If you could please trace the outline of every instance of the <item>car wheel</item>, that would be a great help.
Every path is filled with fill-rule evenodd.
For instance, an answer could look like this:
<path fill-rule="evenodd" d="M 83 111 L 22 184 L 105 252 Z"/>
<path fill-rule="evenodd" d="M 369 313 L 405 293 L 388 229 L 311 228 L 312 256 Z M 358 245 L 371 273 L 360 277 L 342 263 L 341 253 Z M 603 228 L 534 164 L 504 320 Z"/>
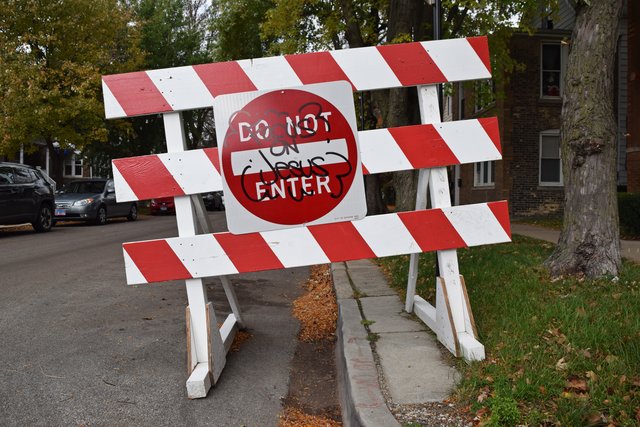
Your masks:
<path fill-rule="evenodd" d="M 100 206 L 96 215 L 95 222 L 98 225 L 105 225 L 107 221 L 107 212 L 105 206 Z"/>
<path fill-rule="evenodd" d="M 37 232 L 46 232 L 51 230 L 53 223 L 53 216 L 52 211 L 50 206 L 46 204 L 40 205 L 40 208 L 36 220 L 32 224 L 34 228 Z"/>
<path fill-rule="evenodd" d="M 132 204 L 130 208 L 129 215 L 128 213 L 127 219 L 130 221 L 134 221 L 137 219 L 138 215 L 137 208 L 136 204 Z"/>

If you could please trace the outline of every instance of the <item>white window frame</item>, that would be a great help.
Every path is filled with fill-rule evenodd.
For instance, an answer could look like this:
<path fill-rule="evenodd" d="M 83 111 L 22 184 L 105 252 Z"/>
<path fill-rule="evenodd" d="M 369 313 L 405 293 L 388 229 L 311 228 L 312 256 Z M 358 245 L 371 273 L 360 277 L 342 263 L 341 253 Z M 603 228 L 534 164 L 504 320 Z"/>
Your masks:
<path fill-rule="evenodd" d="M 561 150 L 560 131 L 556 129 L 539 132 L 539 153 L 538 157 L 539 161 L 539 171 L 538 169 L 539 186 L 550 187 L 561 187 L 564 185 L 563 180 L 563 171 Z M 553 136 L 558 138 L 558 149 L 559 171 L 559 182 L 548 181 L 542 181 L 542 141 L 544 136 Z"/>
<path fill-rule="evenodd" d="M 495 166 L 494 161 L 487 161 L 481 162 L 474 163 L 474 187 L 494 187 L 495 183 L 494 174 L 494 170 Z M 478 172 L 478 165 L 480 165 L 480 172 Z M 486 163 L 487 167 L 483 167 Z"/>
<path fill-rule="evenodd" d="M 65 158 L 63 170 L 63 176 L 68 177 L 83 177 L 84 173 L 84 160 L 78 153 L 74 153 L 69 158 Z M 69 162 L 71 165 L 71 169 L 72 173 L 68 175 L 66 169 Z M 76 174 L 76 170 L 79 165 L 80 169 L 80 174 Z"/>
<path fill-rule="evenodd" d="M 559 41 L 548 41 L 546 42 L 542 42 L 540 46 L 540 54 L 539 93 L 541 99 L 561 99 L 564 89 L 564 81 L 566 65 L 566 50 L 564 45 Z M 543 91 L 543 87 L 545 83 L 543 78 L 545 71 L 559 71 L 557 70 L 547 70 L 543 68 L 544 52 L 544 46 L 548 46 L 550 45 L 558 46 L 560 50 L 560 66 L 558 87 L 559 91 L 557 96 L 545 95 Z"/>

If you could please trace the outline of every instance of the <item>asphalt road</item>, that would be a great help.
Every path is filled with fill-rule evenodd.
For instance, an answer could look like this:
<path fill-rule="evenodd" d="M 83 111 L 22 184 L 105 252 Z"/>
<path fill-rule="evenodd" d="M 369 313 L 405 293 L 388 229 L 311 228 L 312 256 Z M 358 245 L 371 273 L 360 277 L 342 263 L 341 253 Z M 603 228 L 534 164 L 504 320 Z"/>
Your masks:
<path fill-rule="evenodd" d="M 287 393 L 289 366 L 294 352 L 299 324 L 291 315 L 290 304 L 302 291 L 300 285 L 308 276 L 307 268 L 231 276 L 251 335 L 238 352 L 230 352 L 221 379 L 205 399 L 189 400 L 186 396 L 186 352 L 185 321 L 186 291 L 180 282 L 126 287 L 121 248 L 122 242 L 177 236 L 175 217 L 142 217 L 136 222 L 111 220 L 105 227 L 77 224 L 57 226 L 49 233 L 0 230 L 0 425 L 87 426 L 91 425 L 208 426 L 275 426 L 281 407 L 281 400 Z M 211 279 L 207 287 L 220 321 L 230 312 L 219 280 Z M 211 213 L 216 230 L 224 229 L 224 212 Z"/>

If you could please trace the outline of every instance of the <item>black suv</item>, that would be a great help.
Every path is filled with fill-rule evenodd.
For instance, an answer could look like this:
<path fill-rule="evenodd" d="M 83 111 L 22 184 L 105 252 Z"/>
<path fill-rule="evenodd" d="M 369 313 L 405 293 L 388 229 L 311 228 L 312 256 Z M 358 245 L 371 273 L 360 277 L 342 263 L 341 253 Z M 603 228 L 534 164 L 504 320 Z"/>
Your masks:
<path fill-rule="evenodd" d="M 0 225 L 9 225 L 27 223 L 31 223 L 36 231 L 41 232 L 50 231 L 53 222 L 54 189 L 50 183 L 40 171 L 30 166 L 20 164 L 0 162 Z"/>

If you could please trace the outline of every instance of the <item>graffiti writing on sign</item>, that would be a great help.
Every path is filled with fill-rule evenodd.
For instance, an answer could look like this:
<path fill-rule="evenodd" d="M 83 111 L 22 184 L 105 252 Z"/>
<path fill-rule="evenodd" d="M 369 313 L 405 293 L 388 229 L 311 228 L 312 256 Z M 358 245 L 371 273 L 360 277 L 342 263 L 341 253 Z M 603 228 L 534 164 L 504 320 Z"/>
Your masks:
<path fill-rule="evenodd" d="M 261 95 L 231 116 L 222 151 L 223 170 L 230 189 L 241 204 L 247 209 L 263 219 L 284 224 L 300 224 L 312 221 L 331 211 L 343 198 L 353 183 L 357 162 L 357 147 L 353 130 L 343 115 L 332 104 L 316 95 L 298 90 L 282 90 Z"/>

